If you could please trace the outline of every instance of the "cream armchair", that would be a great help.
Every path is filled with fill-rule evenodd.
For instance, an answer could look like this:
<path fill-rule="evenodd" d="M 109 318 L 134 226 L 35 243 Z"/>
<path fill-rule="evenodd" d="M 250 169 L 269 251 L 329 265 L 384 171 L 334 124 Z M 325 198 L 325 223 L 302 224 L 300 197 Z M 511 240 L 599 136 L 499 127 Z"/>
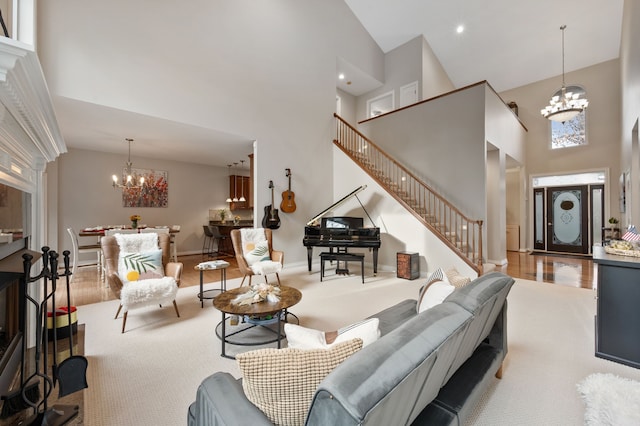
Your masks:
<path fill-rule="evenodd" d="M 272 246 L 272 230 L 267 228 L 243 228 L 232 230 L 230 234 L 239 269 L 243 275 L 243 279 L 240 286 L 242 286 L 247 276 L 249 277 L 249 285 L 251 285 L 251 279 L 253 275 L 264 275 L 267 281 L 267 274 L 274 273 L 280 286 L 279 273 L 283 267 L 284 255 L 282 251 L 274 250 Z"/>
<path fill-rule="evenodd" d="M 106 236 L 101 238 L 101 245 L 103 253 L 106 273 L 106 280 L 111 290 L 120 301 L 119 307 L 115 316 L 115 320 L 123 309 L 122 333 L 124 333 L 129 309 L 156 304 L 160 305 L 172 302 L 177 316 L 181 317 L 175 299 L 183 268 L 183 264 L 178 262 L 169 262 L 170 254 L 170 234 L 131 234 L 120 236 L 126 238 L 157 238 L 157 248 L 162 250 L 161 262 L 165 276 L 161 278 L 141 279 L 137 281 L 127 281 L 122 273 L 119 274 L 119 267 L 122 267 L 120 256 L 121 249 L 116 236 Z M 148 237 L 138 237 L 144 235 Z"/>

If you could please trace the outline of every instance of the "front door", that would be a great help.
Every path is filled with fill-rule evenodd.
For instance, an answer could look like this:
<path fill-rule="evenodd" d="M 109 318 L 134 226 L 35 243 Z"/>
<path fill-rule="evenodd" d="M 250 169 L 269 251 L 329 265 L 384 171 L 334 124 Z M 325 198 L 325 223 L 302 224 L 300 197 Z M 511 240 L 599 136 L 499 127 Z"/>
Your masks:
<path fill-rule="evenodd" d="M 588 186 L 569 186 L 565 187 L 547 188 L 547 250 L 562 252 L 580 253 L 587 254 L 589 246 L 588 229 Z"/>

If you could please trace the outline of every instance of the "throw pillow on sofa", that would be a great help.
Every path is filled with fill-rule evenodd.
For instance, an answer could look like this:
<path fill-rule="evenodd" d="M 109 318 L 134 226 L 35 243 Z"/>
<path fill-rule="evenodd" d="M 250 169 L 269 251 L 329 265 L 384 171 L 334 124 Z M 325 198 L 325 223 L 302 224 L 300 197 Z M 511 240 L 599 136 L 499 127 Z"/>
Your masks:
<path fill-rule="evenodd" d="M 459 273 L 455 267 L 452 267 L 445 273 L 449 281 L 454 287 L 459 288 L 463 287 L 471 282 L 471 278 L 464 276 Z"/>
<path fill-rule="evenodd" d="M 302 349 L 306 350 L 311 349 L 327 349 L 339 343 L 356 338 L 362 339 L 362 348 L 378 339 L 380 335 L 378 318 L 370 318 L 339 329 L 338 331 L 326 332 L 304 327 L 290 323 L 285 323 L 284 329 L 289 348 Z"/>
<path fill-rule="evenodd" d="M 431 274 L 426 283 L 420 291 L 416 307 L 417 313 L 420 313 L 438 304 L 443 302 L 445 298 L 455 290 L 455 288 L 448 280 L 446 273 L 439 267 L 435 272 Z"/>
<path fill-rule="evenodd" d="M 266 415 L 274 424 L 283 425 L 303 425 L 306 415 L 314 394 L 320 382 L 336 367 L 354 353 L 362 348 L 362 339 L 354 339 L 336 345 L 329 349 L 302 350 L 289 348 L 279 349 L 270 348 L 254 350 L 236 355 L 236 359 L 242 373 L 242 383 L 244 392 L 248 399 Z"/>

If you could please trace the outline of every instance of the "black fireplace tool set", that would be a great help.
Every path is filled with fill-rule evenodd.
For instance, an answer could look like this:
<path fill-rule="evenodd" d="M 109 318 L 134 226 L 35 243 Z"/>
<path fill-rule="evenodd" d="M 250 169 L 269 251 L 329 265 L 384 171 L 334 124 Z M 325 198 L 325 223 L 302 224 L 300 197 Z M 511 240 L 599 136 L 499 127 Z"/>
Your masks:
<path fill-rule="evenodd" d="M 22 400 L 34 410 L 34 414 L 23 424 L 44 426 L 63 425 L 76 416 L 79 409 L 79 405 L 55 405 L 49 407 L 47 401 L 54 387 L 58 386 L 60 398 L 88 387 L 86 379 L 87 359 L 79 355 L 73 355 L 73 335 L 70 296 L 70 285 L 69 250 L 63 252 L 64 271 L 61 275 L 58 271 L 58 253 L 45 246 L 42 250 L 43 268 L 39 275 L 31 277 L 30 273 L 33 257 L 29 254 L 23 254 L 24 264 L 25 282 L 30 283 L 42 280 L 43 284 L 42 300 L 39 302 L 26 291 L 26 298 L 31 304 L 35 310 L 35 330 L 36 334 L 35 347 L 34 372 L 22 384 Z M 69 357 L 65 359 L 58 365 L 58 345 L 56 319 L 58 314 L 56 310 L 55 295 L 57 282 L 62 275 L 66 278 L 68 327 Z M 48 360 L 49 334 L 47 330 L 48 304 L 51 303 L 53 344 L 51 374 L 48 374 Z M 42 390 L 42 396 L 36 399 L 27 397 L 27 390 L 32 387 L 34 382 L 40 383 Z M 26 317 L 29 310 L 25 309 Z"/>

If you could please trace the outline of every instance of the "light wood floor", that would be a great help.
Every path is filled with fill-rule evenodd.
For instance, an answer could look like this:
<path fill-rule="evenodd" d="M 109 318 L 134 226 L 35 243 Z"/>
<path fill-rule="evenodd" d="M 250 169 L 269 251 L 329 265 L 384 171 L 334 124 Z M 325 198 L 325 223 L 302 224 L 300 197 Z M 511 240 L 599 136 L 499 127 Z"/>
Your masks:
<path fill-rule="evenodd" d="M 514 252 L 507 252 L 508 265 L 496 269 L 513 277 L 568 286 L 587 288 L 596 288 L 596 267 L 591 258 L 560 255 L 544 255 Z M 83 267 L 78 269 L 71 285 L 71 305 L 78 306 L 116 299 L 105 283 L 100 283 L 97 267 Z M 180 256 L 178 260 L 184 264 L 181 287 L 199 285 L 199 271 L 194 270 L 194 266 L 203 261 L 210 259 L 199 255 Z M 229 261 L 231 265 L 227 270 L 227 279 L 242 277 L 234 258 L 225 256 L 224 260 Z M 56 306 L 66 305 L 66 292 L 64 282 L 58 284 L 56 295 Z M 220 276 L 218 272 L 207 273 L 206 282 L 216 282 L 220 280 Z"/>

